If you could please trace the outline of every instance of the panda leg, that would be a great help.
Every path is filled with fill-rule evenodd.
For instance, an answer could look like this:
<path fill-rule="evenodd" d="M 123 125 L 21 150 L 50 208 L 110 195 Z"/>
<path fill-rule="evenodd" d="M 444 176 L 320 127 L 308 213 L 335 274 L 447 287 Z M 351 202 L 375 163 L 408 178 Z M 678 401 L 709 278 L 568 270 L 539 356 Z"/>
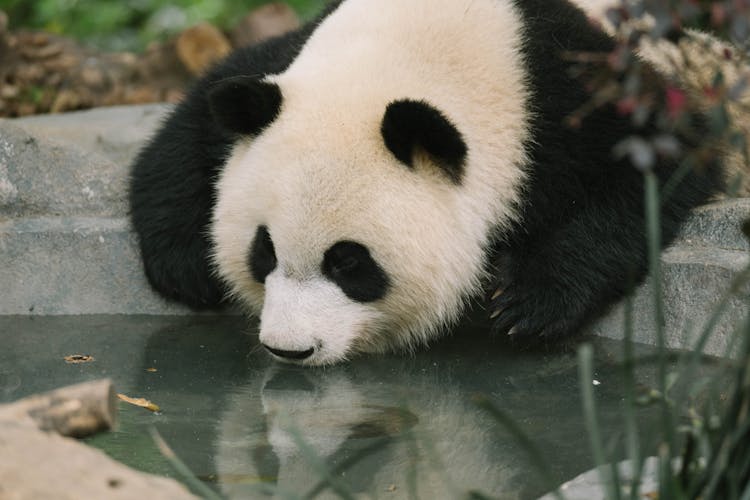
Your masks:
<path fill-rule="evenodd" d="M 532 238 L 508 249 L 495 261 L 498 277 L 489 309 L 494 331 L 505 333 L 515 338 L 546 339 L 567 336 L 574 333 L 588 321 L 603 312 L 607 306 L 624 295 L 645 276 L 647 268 L 644 218 L 640 215 L 626 217 L 620 210 L 601 210 L 588 209 L 557 229 L 542 237 Z M 671 236 L 677 226 L 672 220 L 663 225 Z"/>
<path fill-rule="evenodd" d="M 518 231 L 496 261 L 497 277 L 489 307 L 494 331 L 507 333 L 516 338 L 557 338 L 575 333 L 592 320 L 603 314 L 610 305 L 623 297 L 644 279 L 648 270 L 643 178 L 627 165 L 614 165 L 607 172 L 606 177 L 572 199 L 564 196 L 564 190 L 554 189 L 555 182 L 546 183 L 553 189 L 543 192 L 530 192 L 531 203 L 526 208 L 526 225 Z M 670 244 L 692 209 L 710 200 L 723 187 L 723 173 L 721 164 L 712 161 L 682 177 L 668 198 L 661 200 L 660 220 L 661 242 L 663 246 Z M 658 183 L 662 188 L 677 170 L 673 164 L 663 164 L 654 170 Z"/>

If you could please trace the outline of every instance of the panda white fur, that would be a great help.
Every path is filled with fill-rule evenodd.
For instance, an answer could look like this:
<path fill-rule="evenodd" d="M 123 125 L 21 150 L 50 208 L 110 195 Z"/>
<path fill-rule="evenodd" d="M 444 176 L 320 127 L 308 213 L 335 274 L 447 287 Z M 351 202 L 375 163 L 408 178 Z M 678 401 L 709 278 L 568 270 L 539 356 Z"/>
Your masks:
<path fill-rule="evenodd" d="M 198 308 L 216 306 L 230 297 L 261 318 L 260 341 L 278 359 L 306 364 L 330 364 L 359 353 L 413 348 L 435 337 L 464 314 L 469 303 L 480 304 L 491 318 L 493 330 L 520 339 L 540 338 L 552 341 L 577 331 L 640 280 L 646 272 L 642 174 L 624 159 L 613 158 L 612 149 L 624 136 L 655 133 L 653 121 L 637 127 L 610 105 L 593 110 L 577 128 L 565 127 L 565 119 L 590 98 L 583 82 L 571 75 L 568 52 L 609 52 L 614 40 L 589 22 L 585 13 L 566 0 L 345 0 L 333 3 L 319 19 L 296 32 L 257 47 L 237 51 L 194 86 L 134 164 L 130 193 L 133 224 L 139 236 L 147 277 L 160 293 Z M 723 173 L 718 157 L 704 168 L 687 174 L 661 212 L 663 241 L 669 243 L 689 210 L 722 189 Z M 686 150 L 696 146 L 702 120 L 690 117 L 674 130 Z M 653 170 L 663 184 L 677 168 L 677 161 L 663 159 Z"/>
<path fill-rule="evenodd" d="M 259 478 L 274 489 L 277 497 L 341 498 L 325 491 L 309 494 L 321 480 L 290 433 L 296 431 L 308 448 L 333 469 L 359 451 L 369 449 L 361 463 L 346 470 L 340 479 L 361 498 L 377 497 L 379 492 L 388 492 L 388 498 L 464 498 L 469 490 L 482 490 L 505 499 L 524 498 L 521 486 L 531 489 L 528 471 L 534 469 L 521 457 L 507 460 L 516 450 L 512 439 L 499 439 L 492 417 L 477 411 L 467 400 L 467 390 L 446 376 L 436 376 L 437 370 L 415 370 L 408 366 L 394 366 L 384 384 L 383 373 L 368 366 L 359 367 L 355 376 L 335 367 L 324 372 L 288 373 L 278 366 L 267 369 L 264 375 L 234 391 L 223 404 L 222 416 L 218 421 L 214 464 L 226 498 L 253 498 L 261 496 L 258 481 L 231 482 L 232 477 Z M 394 390 L 409 399 L 408 407 L 393 407 Z M 409 488 L 409 473 L 419 477 L 416 495 Z M 550 428 L 572 428 L 569 422 L 556 421 Z M 530 420 L 538 419 L 539 415 L 529 415 Z"/>

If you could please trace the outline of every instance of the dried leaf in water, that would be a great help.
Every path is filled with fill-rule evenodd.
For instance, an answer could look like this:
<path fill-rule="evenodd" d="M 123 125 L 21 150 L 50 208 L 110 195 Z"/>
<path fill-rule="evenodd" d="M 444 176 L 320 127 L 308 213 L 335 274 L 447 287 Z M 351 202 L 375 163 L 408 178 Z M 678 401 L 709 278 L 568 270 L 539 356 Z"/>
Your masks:
<path fill-rule="evenodd" d="M 69 355 L 64 357 L 65 362 L 71 364 L 76 364 L 92 362 L 96 359 L 92 355 L 77 354 L 73 355 Z"/>
<path fill-rule="evenodd" d="M 119 399 L 130 404 L 141 407 L 153 412 L 157 412 L 161 411 L 159 406 L 144 398 L 132 398 L 123 394 L 118 393 L 117 395 Z"/>

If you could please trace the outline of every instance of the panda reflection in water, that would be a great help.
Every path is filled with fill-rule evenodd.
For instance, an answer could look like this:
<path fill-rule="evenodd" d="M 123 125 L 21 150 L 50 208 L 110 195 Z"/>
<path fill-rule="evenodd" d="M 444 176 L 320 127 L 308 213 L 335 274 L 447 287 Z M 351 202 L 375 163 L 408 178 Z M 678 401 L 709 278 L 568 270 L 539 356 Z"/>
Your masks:
<path fill-rule="evenodd" d="M 469 301 L 480 302 L 491 318 L 493 331 L 519 338 L 557 339 L 575 332 L 628 291 L 626 286 L 642 279 L 647 269 L 642 174 L 625 159 L 613 158 L 612 149 L 623 137 L 656 133 L 654 122 L 638 127 L 609 104 L 591 111 L 576 129 L 564 126 L 566 117 L 591 99 L 582 82 L 571 76 L 568 52 L 609 52 L 614 40 L 590 23 L 584 12 L 565 0 L 346 0 L 333 3 L 319 19 L 292 33 L 254 48 L 240 49 L 197 83 L 138 157 L 131 178 L 132 219 L 140 241 L 147 277 L 164 296 L 198 308 L 212 308 L 231 298 L 260 316 L 260 342 L 278 359 L 312 365 L 336 363 L 358 353 L 414 348 L 432 339 L 464 314 Z M 661 212 L 663 243 L 669 243 L 691 208 L 707 201 L 723 186 L 723 171 L 718 160 L 686 175 Z M 661 159 L 653 169 L 662 185 L 676 171 L 678 161 Z M 687 152 L 701 130 L 674 130 Z"/>

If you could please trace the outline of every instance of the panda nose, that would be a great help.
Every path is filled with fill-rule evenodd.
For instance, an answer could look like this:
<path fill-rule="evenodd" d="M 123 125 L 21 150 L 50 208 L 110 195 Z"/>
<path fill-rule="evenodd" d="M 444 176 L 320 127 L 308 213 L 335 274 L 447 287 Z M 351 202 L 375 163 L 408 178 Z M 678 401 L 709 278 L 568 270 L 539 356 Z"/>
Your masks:
<path fill-rule="evenodd" d="M 273 354 L 279 357 L 292 360 L 303 360 L 311 356 L 314 352 L 314 348 L 302 351 L 288 350 L 284 350 L 273 348 L 263 343 L 263 345 L 266 349 Z"/>

